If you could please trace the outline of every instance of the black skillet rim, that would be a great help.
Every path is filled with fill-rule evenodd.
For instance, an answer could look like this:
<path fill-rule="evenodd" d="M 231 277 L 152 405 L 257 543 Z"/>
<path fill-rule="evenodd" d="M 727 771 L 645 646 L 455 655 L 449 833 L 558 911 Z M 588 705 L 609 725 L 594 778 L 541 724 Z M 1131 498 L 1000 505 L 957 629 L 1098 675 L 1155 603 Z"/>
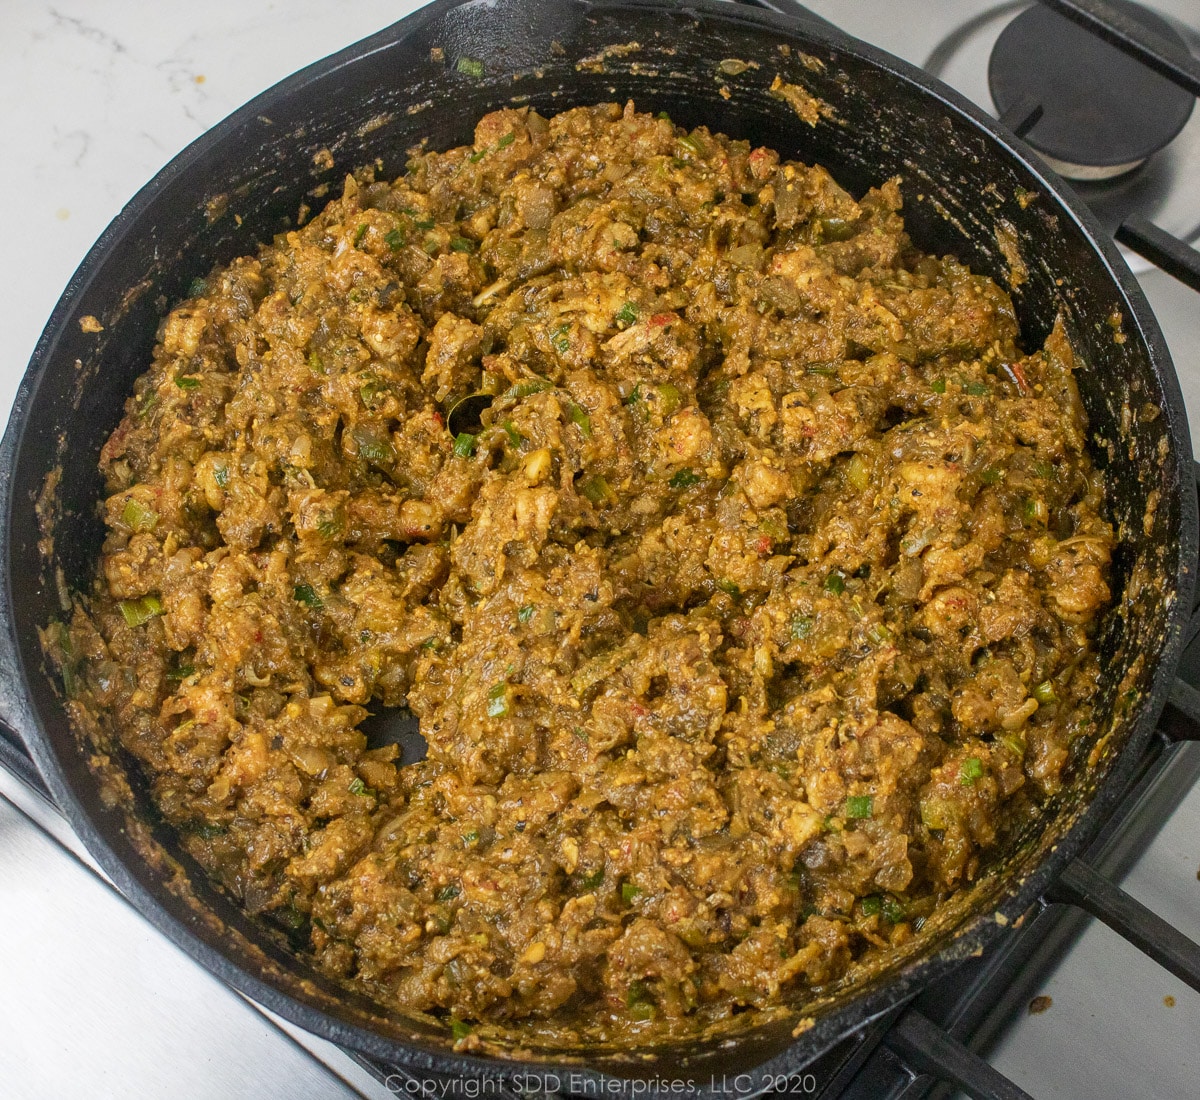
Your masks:
<path fill-rule="evenodd" d="M 194 934 L 127 867 L 75 797 L 37 715 L 15 631 L 9 539 L 0 542 L 0 568 L 3 572 L 0 615 L 10 651 L 0 665 L 3 710 L 12 716 L 63 814 L 117 887 L 159 931 L 229 985 L 309 1032 L 410 1069 L 457 1075 L 556 1074 L 568 1069 L 593 1088 L 605 1089 L 625 1076 L 560 1061 L 511 1061 L 456 1053 L 434 1044 L 401 1042 L 343 1021 L 262 980 Z M 1035 902 L 1098 828 L 1133 771 L 1165 703 L 1182 648 L 1191 599 L 1198 542 L 1196 489 L 1186 473 L 1180 480 L 1179 562 L 1175 592 L 1152 689 L 1142 702 L 1140 714 L 1107 777 L 1057 845 L 1000 905 L 967 919 L 951 942 L 906 964 L 896 976 L 823 1016 L 785 1049 L 756 1068 L 758 1079 L 800 1071 L 835 1042 L 915 995 L 973 951 L 986 946 L 1004 930 L 997 915 L 1010 925 Z M 1120 291 L 1163 390 L 1173 446 L 1182 471 L 1190 471 L 1191 444 L 1181 391 L 1164 339 L 1138 283 L 1091 213 L 1029 149 L 964 97 L 913 66 L 834 28 L 712 0 L 691 0 L 682 10 L 707 20 L 753 26 L 788 39 L 802 37 L 855 55 L 898 80 L 913 86 L 1024 164 L 1082 231 Z M 142 188 L 105 230 L 73 275 L 40 337 L 19 389 L 0 453 L 0 506 L 6 533 L 12 529 L 14 463 L 23 446 L 28 411 L 77 299 L 93 279 L 103 257 L 133 231 L 146 207 L 172 178 L 201 159 L 240 125 L 317 78 L 390 46 L 470 0 L 437 0 L 385 29 L 303 69 L 260 94 L 189 145 Z M 583 0 L 584 9 L 679 13 L 681 7 L 666 0 Z M 644 1067 L 660 1074 L 668 1067 L 656 1062 Z"/>

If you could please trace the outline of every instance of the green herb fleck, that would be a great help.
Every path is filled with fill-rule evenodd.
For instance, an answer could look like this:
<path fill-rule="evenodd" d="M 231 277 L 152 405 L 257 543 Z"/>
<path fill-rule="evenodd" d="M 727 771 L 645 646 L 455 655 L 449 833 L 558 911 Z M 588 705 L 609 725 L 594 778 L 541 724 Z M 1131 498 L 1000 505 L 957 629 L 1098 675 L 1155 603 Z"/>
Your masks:
<path fill-rule="evenodd" d="M 740 589 L 738 585 L 732 581 L 723 578 L 715 581 L 717 588 L 735 598 L 740 597 Z"/>
<path fill-rule="evenodd" d="M 477 78 L 483 77 L 485 70 L 483 62 L 466 56 L 458 58 L 456 65 L 457 72 Z"/>
<path fill-rule="evenodd" d="M 870 895 L 862 898 L 861 903 L 863 913 L 867 916 L 877 915 L 881 913 L 883 900 L 880 895 Z"/>
<path fill-rule="evenodd" d="M 183 664 L 168 672 L 166 677 L 168 681 L 175 682 L 181 682 L 194 675 L 196 670 L 194 665 L 188 664 Z"/>
<path fill-rule="evenodd" d="M 214 479 L 220 488 L 227 488 L 229 481 L 229 466 L 221 464 L 214 468 Z"/>
<path fill-rule="evenodd" d="M 481 836 L 477 829 L 470 829 L 461 836 L 465 844 L 472 844 L 477 842 Z"/>
<path fill-rule="evenodd" d="M 679 490 L 688 488 L 697 484 L 702 480 L 700 476 L 696 474 L 689 468 L 683 468 L 675 473 L 669 480 L 669 486 L 673 489 Z"/>
<path fill-rule="evenodd" d="M 503 717 L 509 714 L 508 683 L 501 681 L 492 686 L 488 693 L 487 700 L 487 713 L 489 717 Z"/>
<path fill-rule="evenodd" d="M 690 153 L 696 156 L 703 156 L 705 152 L 705 147 L 701 140 L 694 134 L 687 134 L 677 137 L 677 143 Z"/>
<path fill-rule="evenodd" d="M 392 251 L 397 252 L 403 249 L 407 243 L 407 236 L 403 227 L 397 227 L 386 233 L 384 239 L 386 243 Z"/>
<path fill-rule="evenodd" d="M 517 613 L 518 620 L 522 624 L 527 624 L 532 618 L 536 610 L 533 604 L 522 606 Z"/>
<path fill-rule="evenodd" d="M 436 225 L 435 219 L 422 219 L 414 221 L 414 227 L 419 230 L 424 231 L 428 231 L 434 229 Z"/>
<path fill-rule="evenodd" d="M 851 796 L 846 799 L 846 811 L 845 816 L 849 819 L 863 819 L 872 817 L 873 811 L 873 796 L 868 795 Z"/>
<path fill-rule="evenodd" d="M 474 164 L 479 163 L 487 155 L 490 150 L 486 148 L 476 152 L 469 156 L 469 163 Z"/>
<path fill-rule="evenodd" d="M 551 343 L 555 350 L 561 355 L 566 354 L 570 349 L 570 337 L 569 339 L 570 328 L 570 324 L 563 324 L 555 329 L 551 337 Z"/>
<path fill-rule="evenodd" d="M 511 419 L 507 419 L 503 422 L 502 427 L 506 434 L 512 447 L 518 448 L 525 438 L 520 433 L 516 428 Z"/>
<path fill-rule="evenodd" d="M 597 888 L 603 883 L 605 875 L 605 869 L 602 867 L 588 874 L 580 879 L 580 887 L 591 890 Z"/>
<path fill-rule="evenodd" d="M 904 907 L 897 900 L 889 896 L 882 899 L 882 912 L 885 919 L 894 924 L 898 924 L 905 920 L 906 914 Z"/>
<path fill-rule="evenodd" d="M 989 387 L 985 384 L 973 381 L 968 381 L 965 385 L 965 391 L 968 395 L 977 397 L 984 396 L 988 396 L 991 392 Z"/>
<path fill-rule="evenodd" d="M 932 380 L 931 387 L 934 393 L 943 394 L 946 392 L 946 384 L 945 380 L 941 378 Z"/>
<path fill-rule="evenodd" d="M 468 253 L 472 253 L 475 247 L 474 242 L 467 238 L 460 236 L 454 236 L 450 242 L 450 246 L 453 251 Z"/>
<path fill-rule="evenodd" d="M 378 798 L 377 792 L 372 788 L 368 787 L 361 778 L 357 777 L 348 785 L 348 789 L 353 795 L 360 796 Z"/>
<path fill-rule="evenodd" d="M 835 571 L 828 576 L 824 583 L 824 590 L 832 594 L 839 596 L 843 594 L 845 590 L 845 581 L 843 575 L 839 572 Z"/>
<path fill-rule="evenodd" d="M 626 302 L 617 313 L 615 316 L 615 320 L 618 324 L 631 325 L 636 322 L 638 315 L 637 307 L 631 302 Z"/>
<path fill-rule="evenodd" d="M 621 895 L 625 904 L 630 905 L 639 896 L 643 893 L 642 889 L 632 882 L 623 882 L 621 886 Z"/>
<path fill-rule="evenodd" d="M 982 777 L 984 773 L 982 761 L 977 757 L 969 757 L 962 762 L 959 774 L 960 783 L 965 786 L 973 785 L 975 781 Z"/>
<path fill-rule="evenodd" d="M 325 607 L 323 601 L 311 585 L 305 583 L 294 586 L 293 596 L 295 600 L 312 610 L 320 611 Z"/>
<path fill-rule="evenodd" d="M 504 148 L 512 144 L 515 140 L 515 133 L 509 132 L 500 138 L 497 143 L 497 148 Z"/>
<path fill-rule="evenodd" d="M 1004 471 L 997 467 L 989 467 L 980 472 L 980 479 L 983 484 L 990 486 L 998 484 L 1004 478 Z"/>
<path fill-rule="evenodd" d="M 314 373 L 320 375 L 325 375 L 327 371 L 321 356 L 315 351 L 311 351 L 307 360 L 310 370 Z"/>
<path fill-rule="evenodd" d="M 436 894 L 436 900 L 439 902 L 445 902 L 452 901 L 461 895 L 461 886 L 457 883 L 450 883 L 438 890 Z"/>
<path fill-rule="evenodd" d="M 814 624 L 814 620 L 811 616 L 803 615 L 795 615 L 791 622 L 791 638 L 798 641 L 807 638 L 811 634 Z"/>
<path fill-rule="evenodd" d="M 457 1041 L 464 1039 L 470 1034 L 472 1030 L 471 1025 L 463 1021 L 456 1019 L 451 1019 L 451 1030 L 453 1038 Z"/>
<path fill-rule="evenodd" d="M 462 432 L 456 436 L 453 446 L 453 452 L 456 456 L 464 458 L 469 458 L 474 454 L 476 442 L 476 436 L 470 433 Z"/>
<path fill-rule="evenodd" d="M 353 242 L 354 246 L 356 247 L 361 243 L 369 228 L 368 223 L 362 223 L 357 227 Z"/>
<path fill-rule="evenodd" d="M 191 281 L 188 288 L 187 295 L 192 298 L 198 297 L 206 292 L 207 288 L 207 280 L 202 277 L 197 277 Z"/>
<path fill-rule="evenodd" d="M 503 395 L 508 398 L 519 399 L 553 388 L 550 383 L 542 379 L 530 379 L 516 383 Z"/>
<path fill-rule="evenodd" d="M 1039 478 L 1045 480 L 1053 480 L 1055 477 L 1055 471 L 1053 466 L 1048 462 L 1041 460 L 1037 460 L 1033 465 L 1033 473 Z"/>
<path fill-rule="evenodd" d="M 199 388 L 201 384 L 201 379 L 191 376 L 181 374 L 175 378 L 175 383 L 181 390 L 190 391 Z"/>

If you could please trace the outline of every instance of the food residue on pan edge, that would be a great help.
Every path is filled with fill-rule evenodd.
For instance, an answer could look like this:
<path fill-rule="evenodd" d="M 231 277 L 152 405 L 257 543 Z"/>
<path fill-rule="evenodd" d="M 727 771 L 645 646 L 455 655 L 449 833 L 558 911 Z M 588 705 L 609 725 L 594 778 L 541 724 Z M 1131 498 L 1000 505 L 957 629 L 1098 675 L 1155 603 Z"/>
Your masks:
<path fill-rule="evenodd" d="M 1029 1014 L 1034 1015 L 1039 1015 L 1045 1012 L 1052 1006 L 1053 1002 L 1051 997 L 1047 995 L 1040 995 L 1035 997 L 1029 1002 L 1028 1009 Z"/>

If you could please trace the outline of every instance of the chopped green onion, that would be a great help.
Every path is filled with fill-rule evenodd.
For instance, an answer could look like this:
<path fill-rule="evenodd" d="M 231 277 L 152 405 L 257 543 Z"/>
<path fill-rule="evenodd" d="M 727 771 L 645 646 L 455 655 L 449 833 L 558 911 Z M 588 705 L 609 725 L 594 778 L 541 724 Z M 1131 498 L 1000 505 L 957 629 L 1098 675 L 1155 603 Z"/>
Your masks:
<path fill-rule="evenodd" d="M 570 349 L 570 337 L 569 339 L 570 328 L 570 324 L 564 324 L 556 328 L 551 338 L 551 343 L 555 350 L 561 355 L 566 354 Z"/>
<path fill-rule="evenodd" d="M 932 391 L 938 394 L 944 394 L 946 391 L 946 384 L 945 380 L 941 378 L 936 378 L 931 383 Z"/>
<path fill-rule="evenodd" d="M 998 484 L 1004 478 L 1004 471 L 997 467 L 988 467 L 981 471 L 980 475 L 980 479 L 982 483 L 989 486 Z"/>
<path fill-rule="evenodd" d="M 814 363 L 806 366 L 806 372 L 829 378 L 837 377 L 837 367 L 829 364 Z"/>
<path fill-rule="evenodd" d="M 181 682 L 193 676 L 196 670 L 194 665 L 188 664 L 183 664 L 167 673 L 167 680 L 173 682 Z"/>
<path fill-rule="evenodd" d="M 846 817 L 850 819 L 861 819 L 870 818 L 873 813 L 873 796 L 868 795 L 851 796 L 846 799 Z"/>
<path fill-rule="evenodd" d="M 465 844 L 472 844 L 476 842 L 480 839 L 480 832 L 476 829 L 470 829 L 461 836 Z"/>
<path fill-rule="evenodd" d="M 852 487 L 860 492 L 866 489 L 870 480 L 870 467 L 868 462 L 860 453 L 854 453 L 847 467 L 847 479 Z"/>
<path fill-rule="evenodd" d="M 643 893 L 642 889 L 632 882 L 623 882 L 621 886 L 621 895 L 625 904 L 631 904 L 639 896 Z"/>
<path fill-rule="evenodd" d="M 369 227 L 367 223 L 362 223 L 357 228 L 354 238 L 353 243 L 356 248 L 359 245 L 367 233 Z"/>
<path fill-rule="evenodd" d="M 207 289 L 207 280 L 202 277 L 197 277 L 190 282 L 187 293 L 188 297 L 195 298 L 205 293 Z"/>
<path fill-rule="evenodd" d="M 699 483 L 702 479 L 699 475 L 695 474 L 690 468 L 683 468 L 675 473 L 669 480 L 669 486 L 673 489 L 685 489 Z"/>
<path fill-rule="evenodd" d="M 385 234 L 384 240 L 392 251 L 400 251 L 406 246 L 407 238 L 405 230 L 401 227 L 397 227 Z"/>
<path fill-rule="evenodd" d="M 982 761 L 976 757 L 969 757 L 961 763 L 959 775 L 960 783 L 965 786 L 973 785 L 975 781 L 983 776 L 984 772 Z"/>
<path fill-rule="evenodd" d="M 434 229 L 436 225 L 435 219 L 422 219 L 420 220 L 414 220 L 414 225 L 418 230 L 427 231 Z"/>
<path fill-rule="evenodd" d="M 456 236 L 451 239 L 450 246 L 453 251 L 468 253 L 472 253 L 475 247 L 474 242 L 467 238 L 460 236 Z"/>
<path fill-rule="evenodd" d="M 181 390 L 190 391 L 199 388 L 201 384 L 201 379 L 191 376 L 181 374 L 175 378 L 175 383 Z"/>
<path fill-rule="evenodd" d="M 380 437 L 365 427 L 356 427 L 351 433 L 357 444 L 359 456 L 372 465 L 384 468 L 391 468 L 396 463 L 396 452 L 391 442 Z"/>
<path fill-rule="evenodd" d="M 1035 700 L 1041 705 L 1048 705 L 1056 703 L 1059 701 L 1053 682 L 1049 680 L 1037 684 L 1033 689 L 1031 693 Z"/>
<path fill-rule="evenodd" d="M 470 433 L 462 432 L 456 436 L 453 446 L 453 452 L 457 457 L 468 458 L 474 454 L 476 441 L 476 436 Z"/>
<path fill-rule="evenodd" d="M 459 58 L 456 63 L 456 68 L 458 72 L 474 77 L 479 78 L 483 76 L 485 71 L 483 62 L 479 60 L 464 56 Z"/>
<path fill-rule="evenodd" d="M 1046 523 L 1048 516 L 1048 510 L 1046 505 L 1040 498 L 1030 497 L 1024 500 L 1022 504 L 1022 517 L 1026 523 Z"/>
<path fill-rule="evenodd" d="M 981 383 L 972 381 L 968 381 L 965 385 L 965 390 L 968 395 L 977 397 L 989 395 L 991 391 L 989 387 Z"/>
<path fill-rule="evenodd" d="M 717 588 L 735 598 L 740 597 L 740 589 L 738 585 L 732 581 L 723 578 L 715 581 Z"/>
<path fill-rule="evenodd" d="M 792 639 L 797 641 L 805 639 L 811 634 L 815 620 L 811 616 L 801 615 L 795 615 L 792 620 L 790 629 Z"/>
<path fill-rule="evenodd" d="M 590 417 L 587 411 L 581 406 L 572 402 L 568 408 L 568 413 L 569 417 L 578 427 L 582 435 L 586 439 L 592 439 L 592 427 Z"/>
<path fill-rule="evenodd" d="M 529 379 L 515 384 L 506 392 L 505 397 L 518 399 L 542 392 L 552 388 L 550 383 L 542 379 Z"/>
<path fill-rule="evenodd" d="M 867 916 L 877 915 L 881 913 L 883 900 L 880 895 L 870 895 L 862 898 L 861 903 L 863 913 Z"/>
<path fill-rule="evenodd" d="M 489 690 L 488 695 L 487 713 L 489 717 L 503 717 L 509 714 L 508 689 L 508 684 L 502 681 L 496 684 Z"/>
<path fill-rule="evenodd" d="M 879 646 L 889 644 L 895 638 L 892 632 L 884 623 L 873 623 L 867 629 L 866 633 L 870 641 Z"/>
<path fill-rule="evenodd" d="M 890 897 L 886 897 L 882 899 L 882 909 L 883 915 L 890 923 L 897 924 L 905 920 L 906 914 L 904 907 L 895 899 Z"/>
<path fill-rule="evenodd" d="M 678 143 L 689 152 L 697 156 L 703 156 L 705 152 L 705 147 L 699 138 L 691 134 L 686 134 L 676 138 Z"/>
<path fill-rule="evenodd" d="M 144 624 L 154 617 L 163 613 L 163 607 L 159 597 L 152 595 L 148 595 L 134 600 L 123 600 L 119 602 L 118 606 L 129 628 L 135 628 Z"/>
<path fill-rule="evenodd" d="M 535 607 L 531 603 L 520 608 L 517 613 L 518 621 L 522 624 L 527 624 L 531 619 L 535 612 Z"/>
<path fill-rule="evenodd" d="M 485 148 L 476 152 L 469 156 L 468 161 L 472 164 L 479 163 L 488 154 L 489 149 Z"/>
<path fill-rule="evenodd" d="M 464 1039 L 471 1033 L 471 1025 L 463 1021 L 456 1019 L 451 1019 L 451 1030 L 453 1038 L 457 1041 Z"/>
<path fill-rule="evenodd" d="M 293 598 L 298 602 L 312 610 L 321 610 L 325 607 L 323 601 L 312 586 L 306 583 L 294 586 Z"/>
<path fill-rule="evenodd" d="M 317 532 L 322 538 L 331 539 L 342 533 L 343 525 L 341 518 L 335 514 L 326 518 L 322 518 L 317 525 Z"/>
<path fill-rule="evenodd" d="M 1023 757 L 1026 750 L 1026 742 L 1019 736 L 1012 733 L 1000 733 L 997 738 L 1008 750 L 1018 757 Z"/>
<path fill-rule="evenodd" d="M 676 386 L 670 383 L 665 383 L 655 387 L 662 404 L 662 412 L 664 416 L 670 416 L 679 409 L 682 404 L 682 394 Z"/>
<path fill-rule="evenodd" d="M 450 883 L 438 890 L 435 896 L 438 902 L 446 902 L 451 901 L 460 896 L 461 892 L 461 886 L 457 883 Z"/>
<path fill-rule="evenodd" d="M 629 985 L 626 998 L 627 1007 L 632 1007 L 639 1004 L 647 1004 L 650 1000 L 650 994 L 644 982 L 640 980 L 634 980 Z"/>
<path fill-rule="evenodd" d="M 310 369 L 314 374 L 323 375 L 327 373 L 326 368 L 321 357 L 316 351 L 311 351 L 307 360 Z"/>
<path fill-rule="evenodd" d="M 581 487 L 584 496 L 594 505 L 601 506 L 615 501 L 615 495 L 604 476 L 596 475 L 583 483 Z"/>
<path fill-rule="evenodd" d="M 594 889 L 598 887 L 603 883 L 605 875 L 605 869 L 602 867 L 597 870 L 581 878 L 580 883 L 581 887 L 585 889 Z"/>
<path fill-rule="evenodd" d="M 641 391 L 641 386 L 638 382 L 625 400 L 625 404 L 633 405 L 638 403 L 643 399 Z"/>
<path fill-rule="evenodd" d="M 1045 480 L 1052 480 L 1055 476 L 1055 471 L 1053 466 L 1048 462 L 1040 460 L 1033 463 L 1033 473 L 1039 478 Z"/>
<path fill-rule="evenodd" d="M 670 116 L 667 111 L 663 110 L 658 113 L 656 117 L 660 120 L 670 121 Z"/>
<path fill-rule="evenodd" d="M 845 583 L 843 575 L 839 572 L 835 571 L 828 576 L 824 583 L 824 590 L 832 594 L 840 596 L 845 592 Z"/>
<path fill-rule="evenodd" d="M 620 324 L 631 325 L 636 322 L 638 315 L 637 307 L 631 302 L 626 302 L 615 316 L 615 321 Z"/>
<path fill-rule="evenodd" d="M 159 521 L 159 514 L 142 504 L 134 498 L 129 498 L 122 511 L 121 517 L 123 524 L 135 532 L 146 532 L 153 531 Z"/>
<path fill-rule="evenodd" d="M 371 408 L 376 398 L 385 387 L 378 379 L 370 378 L 360 387 L 359 394 L 364 406 Z"/>
<path fill-rule="evenodd" d="M 214 479 L 219 487 L 224 488 L 228 487 L 229 477 L 229 466 L 221 464 L 214 468 Z"/>
<path fill-rule="evenodd" d="M 357 777 L 348 785 L 348 790 L 353 794 L 357 796 L 372 797 L 378 798 L 377 792 L 373 789 L 367 786 L 361 778 Z"/>
<path fill-rule="evenodd" d="M 516 449 L 523 442 L 524 438 L 516 428 L 511 419 L 507 419 L 503 422 L 502 426 L 512 446 Z"/>
<path fill-rule="evenodd" d="M 504 148 L 512 144 L 515 140 L 515 133 L 509 132 L 500 138 L 497 143 L 497 148 Z"/>

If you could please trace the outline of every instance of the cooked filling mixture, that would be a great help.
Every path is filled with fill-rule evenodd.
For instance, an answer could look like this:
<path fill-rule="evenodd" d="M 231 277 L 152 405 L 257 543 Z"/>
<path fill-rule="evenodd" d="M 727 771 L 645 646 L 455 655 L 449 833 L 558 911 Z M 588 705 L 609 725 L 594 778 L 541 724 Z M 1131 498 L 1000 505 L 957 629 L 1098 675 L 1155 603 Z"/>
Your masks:
<path fill-rule="evenodd" d="M 1101 516 L 1105 487 L 1089 462 L 1070 346 L 1060 329 L 1026 355 L 1007 294 L 954 259 L 920 253 L 905 235 L 895 180 L 855 200 L 824 171 L 710 132 L 607 104 L 544 118 L 524 109 L 484 116 L 469 147 L 416 155 L 395 182 L 361 172 L 309 223 L 202 279 L 164 321 L 155 355 L 102 454 L 107 532 L 94 586 L 45 637 L 60 663 L 74 719 L 99 748 L 135 758 L 182 845 L 248 910 L 284 929 L 321 969 L 391 1007 L 438 1016 L 467 1047 L 489 1036 L 546 1044 L 634 1044 L 689 1034 L 739 1012 L 804 1000 L 904 945 L 945 900 L 979 875 L 1061 784 L 1074 741 L 1089 734 L 1098 660 L 1090 640 L 1106 603 L 1112 528 Z M 429 747 L 415 763 L 359 727 L 385 708 L 409 708 Z"/>

